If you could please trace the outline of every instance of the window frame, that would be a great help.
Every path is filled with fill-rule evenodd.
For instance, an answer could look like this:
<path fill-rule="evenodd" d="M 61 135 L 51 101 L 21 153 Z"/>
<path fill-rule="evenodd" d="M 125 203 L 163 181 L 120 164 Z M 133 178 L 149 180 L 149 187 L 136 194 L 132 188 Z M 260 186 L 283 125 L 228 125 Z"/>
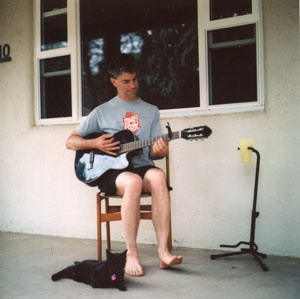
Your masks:
<path fill-rule="evenodd" d="M 208 114 L 228 113 L 248 111 L 263 110 L 264 108 L 264 79 L 263 56 L 263 37 L 262 14 L 262 0 L 252 0 L 252 14 L 233 17 L 215 20 L 210 21 L 210 13 L 209 0 L 197 2 L 201 2 L 201 7 L 198 5 L 198 25 L 199 57 L 200 85 L 200 104 L 199 111 Z M 257 69 L 257 102 L 252 102 L 217 105 L 209 105 L 209 82 L 208 49 L 208 39 L 207 35 L 209 31 L 245 25 L 249 25 L 250 24 L 256 24 L 256 47 L 257 59 L 256 63 Z"/>
<path fill-rule="evenodd" d="M 35 125 L 64 124 L 75 123 L 79 121 L 78 115 L 81 115 L 81 111 L 80 107 L 81 99 L 79 101 L 81 90 L 80 77 L 80 56 L 78 51 L 80 38 L 78 38 L 79 28 L 78 20 L 79 14 L 77 0 L 67 0 L 67 29 L 68 43 L 66 47 L 41 51 L 41 20 L 40 16 L 41 12 L 41 0 L 34 0 L 34 39 L 35 43 L 34 50 L 34 79 L 35 87 L 34 85 L 35 108 Z M 71 90 L 72 117 L 48 118 L 41 119 L 41 94 L 40 61 L 44 59 L 65 56 L 70 55 Z"/>
<path fill-rule="evenodd" d="M 263 44 L 263 29 L 262 0 L 252 0 L 252 14 L 238 16 L 210 21 L 210 0 L 198 0 L 198 35 L 199 67 L 199 107 L 160 110 L 161 118 L 172 118 L 193 116 L 230 113 L 254 111 L 263 111 L 265 107 L 264 104 L 264 67 Z M 68 47 L 41 51 L 41 41 L 40 0 L 34 0 L 34 39 L 35 43 L 34 48 L 34 70 L 35 112 L 35 125 L 68 124 L 79 123 L 85 118 L 82 114 L 82 83 L 81 78 L 80 13 L 80 0 L 67 0 L 67 19 Z M 209 75 L 208 52 L 208 31 L 244 25 L 256 24 L 257 82 L 257 101 L 241 103 L 214 105 L 209 105 Z M 43 59 L 61 56 L 70 55 L 71 63 L 71 91 L 72 117 L 53 118 L 41 119 L 40 79 L 39 60 Z"/>

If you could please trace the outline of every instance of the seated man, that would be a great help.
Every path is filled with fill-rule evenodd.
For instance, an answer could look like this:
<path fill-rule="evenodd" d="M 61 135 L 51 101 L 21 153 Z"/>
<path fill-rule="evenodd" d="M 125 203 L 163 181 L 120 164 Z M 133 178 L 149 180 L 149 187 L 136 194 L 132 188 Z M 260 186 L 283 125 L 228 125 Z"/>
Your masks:
<path fill-rule="evenodd" d="M 162 269 L 182 262 L 182 257 L 172 255 L 169 251 L 167 246 L 170 224 L 170 208 L 169 195 L 164 172 L 160 169 L 154 166 L 153 160 L 165 157 L 168 152 L 168 144 L 161 138 L 150 147 L 144 148 L 141 154 L 134 156 L 129 167 L 121 170 L 110 170 L 102 176 L 99 185 L 100 190 L 110 194 L 117 194 L 122 196 L 121 212 L 122 216 L 122 225 L 127 248 L 127 262 L 124 271 L 130 276 L 142 276 L 144 272 L 139 257 L 136 241 L 140 218 L 139 210 L 140 204 L 140 196 L 143 190 L 152 194 L 152 216 L 158 244 L 158 254 L 160 261 L 160 265 Z M 111 61 L 108 70 L 111 82 L 117 91 L 117 96 L 105 103 L 96 107 L 68 138 L 66 144 L 67 148 L 74 150 L 90 149 L 94 148 L 111 155 L 116 155 L 115 151 L 120 149 L 120 141 L 114 141 L 114 134 L 122 130 L 130 130 L 140 139 L 161 135 L 159 112 L 157 107 L 145 102 L 137 96 L 138 84 L 135 59 L 129 54 L 121 54 Z M 105 132 L 105 134 L 93 139 L 84 139 L 84 136 L 95 132 Z"/>

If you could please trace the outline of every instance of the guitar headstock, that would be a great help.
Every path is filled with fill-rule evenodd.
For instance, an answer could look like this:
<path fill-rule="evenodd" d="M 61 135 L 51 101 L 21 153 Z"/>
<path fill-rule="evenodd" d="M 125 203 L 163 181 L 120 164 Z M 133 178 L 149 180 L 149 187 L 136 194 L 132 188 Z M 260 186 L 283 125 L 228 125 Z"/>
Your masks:
<path fill-rule="evenodd" d="M 181 137 L 187 140 L 195 140 L 207 138 L 211 135 L 212 131 L 208 126 L 200 126 L 198 127 L 188 128 L 181 131 Z"/>

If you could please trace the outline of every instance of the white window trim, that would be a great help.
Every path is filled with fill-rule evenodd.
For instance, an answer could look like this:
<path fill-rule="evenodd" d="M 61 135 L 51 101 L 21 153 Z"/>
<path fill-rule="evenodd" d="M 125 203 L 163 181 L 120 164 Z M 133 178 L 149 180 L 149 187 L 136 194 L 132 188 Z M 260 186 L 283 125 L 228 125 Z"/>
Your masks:
<path fill-rule="evenodd" d="M 198 31 L 199 53 L 200 92 L 200 101 L 199 114 L 213 114 L 249 111 L 264 110 L 264 91 L 263 56 L 263 42 L 262 19 L 262 0 L 252 0 L 252 14 L 217 20 L 210 21 L 209 1 L 198 0 Z M 208 59 L 208 47 L 207 32 L 213 30 L 237 26 L 246 25 L 249 24 L 256 24 L 256 36 L 257 58 L 257 95 L 258 101 L 256 102 L 243 103 L 220 105 L 209 105 L 209 88 Z"/>
<path fill-rule="evenodd" d="M 34 26 L 35 30 L 34 64 L 34 79 L 35 85 L 34 89 L 35 103 L 35 125 L 62 124 L 78 123 L 78 117 L 81 111 L 79 103 L 81 98 L 80 93 L 81 88 L 80 85 L 80 55 L 78 55 L 78 44 L 81 38 L 78 38 L 79 28 L 79 23 L 76 21 L 79 20 L 79 1 L 75 0 L 67 0 L 67 26 L 68 46 L 63 48 L 41 51 L 41 39 L 40 0 L 34 0 Z M 70 55 L 71 79 L 71 94 L 72 116 L 70 117 L 41 119 L 40 80 L 39 61 L 42 59 L 65 56 Z"/>
<path fill-rule="evenodd" d="M 199 55 L 199 82 L 200 92 L 199 97 L 200 107 L 163 110 L 160 111 L 161 118 L 177 118 L 193 116 L 255 111 L 264 111 L 264 77 L 263 36 L 262 0 L 252 0 L 252 14 L 210 21 L 209 0 L 198 0 L 198 33 Z M 34 5 L 35 51 L 34 59 L 35 97 L 35 125 L 42 125 L 65 124 L 76 124 L 81 122 L 86 117 L 82 117 L 82 109 L 81 105 L 82 99 L 81 87 L 80 22 L 79 0 L 67 0 L 68 34 L 68 47 L 44 51 L 40 50 L 41 41 L 40 40 L 40 0 L 34 0 Z M 213 30 L 226 28 L 236 26 L 246 25 L 248 24 L 256 24 L 257 69 L 257 102 L 242 103 L 221 105 L 209 105 L 208 66 L 208 47 L 207 32 Z M 71 59 L 71 83 L 72 105 L 72 117 L 61 118 L 41 119 L 40 110 L 40 85 L 39 62 L 40 59 L 55 57 L 66 55 L 70 55 Z"/>

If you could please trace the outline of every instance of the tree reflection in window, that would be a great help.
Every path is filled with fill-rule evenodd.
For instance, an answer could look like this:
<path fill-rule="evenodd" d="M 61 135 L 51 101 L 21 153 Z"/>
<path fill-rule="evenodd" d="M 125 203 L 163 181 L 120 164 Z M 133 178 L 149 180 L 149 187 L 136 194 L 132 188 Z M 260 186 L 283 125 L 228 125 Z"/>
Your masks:
<path fill-rule="evenodd" d="M 130 34 L 125 34 L 121 35 L 121 53 L 125 53 L 140 54 L 142 50 L 143 44 L 143 39 L 140 37 L 138 33 L 128 33 Z"/>
<path fill-rule="evenodd" d="M 92 40 L 90 43 L 89 55 L 90 59 L 89 62 L 89 66 L 92 75 L 97 75 L 99 72 L 99 63 L 104 60 L 104 40 L 103 38 L 99 38 L 99 39 Z"/>

